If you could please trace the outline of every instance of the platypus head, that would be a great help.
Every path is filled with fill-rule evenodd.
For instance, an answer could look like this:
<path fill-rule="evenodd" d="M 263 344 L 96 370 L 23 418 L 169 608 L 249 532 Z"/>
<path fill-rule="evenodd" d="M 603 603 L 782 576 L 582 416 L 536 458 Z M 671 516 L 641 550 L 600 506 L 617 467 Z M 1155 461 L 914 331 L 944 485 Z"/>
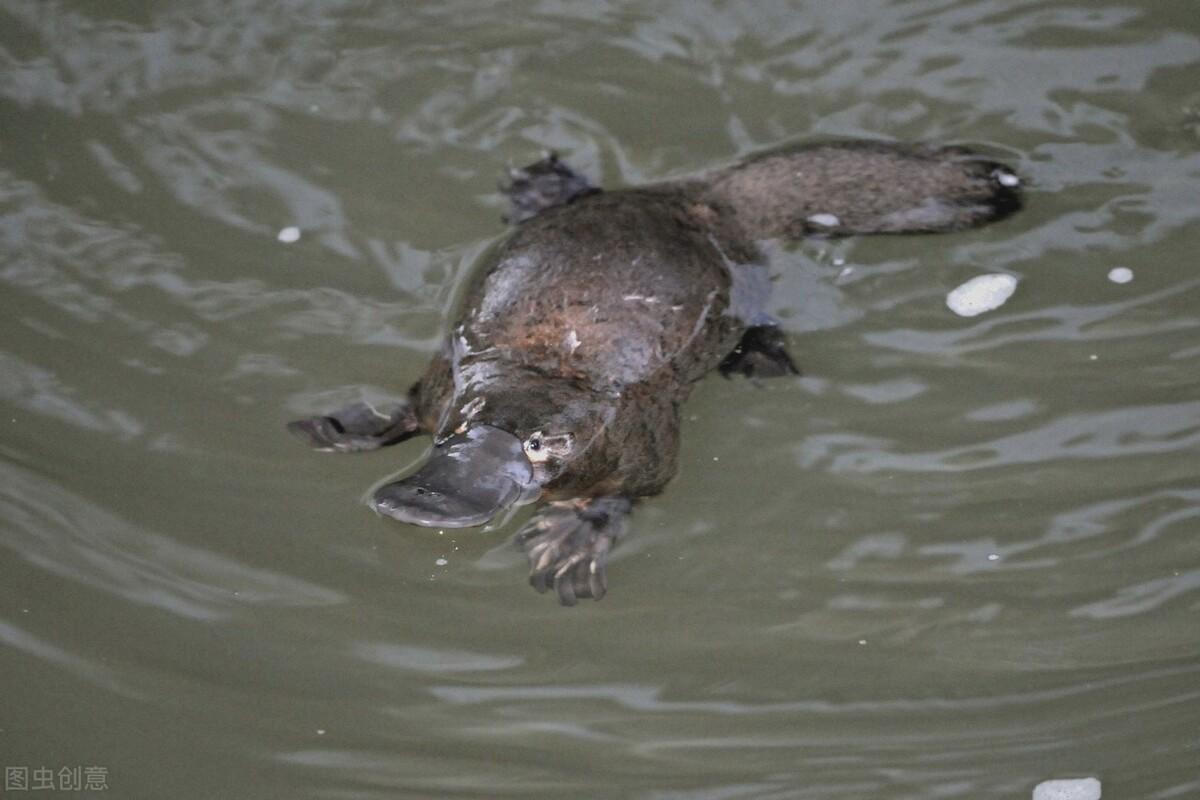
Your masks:
<path fill-rule="evenodd" d="M 380 487 L 373 495 L 372 506 L 380 513 L 410 523 L 433 527 L 470 527 L 485 524 L 507 508 L 539 499 L 549 489 L 566 488 L 566 496 L 606 475 L 603 443 L 613 404 L 593 392 L 559 380 L 525 378 L 518 387 L 492 386 L 454 410 L 443 424 L 428 461 L 413 475 Z"/>

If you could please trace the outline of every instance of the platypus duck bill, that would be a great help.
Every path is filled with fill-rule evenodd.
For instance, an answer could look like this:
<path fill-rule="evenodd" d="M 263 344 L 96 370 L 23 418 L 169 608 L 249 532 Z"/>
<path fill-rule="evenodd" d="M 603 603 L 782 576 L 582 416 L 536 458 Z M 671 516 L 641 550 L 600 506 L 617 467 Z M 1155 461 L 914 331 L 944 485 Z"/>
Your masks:
<path fill-rule="evenodd" d="M 488 425 L 477 425 L 436 445 L 428 461 L 415 473 L 403 479 L 383 485 L 374 494 L 370 504 L 377 512 L 405 522 L 422 526 L 459 528 L 482 525 L 507 508 L 523 500 L 528 501 L 536 490 L 532 466 L 524 452 L 521 440 L 512 434 Z"/>

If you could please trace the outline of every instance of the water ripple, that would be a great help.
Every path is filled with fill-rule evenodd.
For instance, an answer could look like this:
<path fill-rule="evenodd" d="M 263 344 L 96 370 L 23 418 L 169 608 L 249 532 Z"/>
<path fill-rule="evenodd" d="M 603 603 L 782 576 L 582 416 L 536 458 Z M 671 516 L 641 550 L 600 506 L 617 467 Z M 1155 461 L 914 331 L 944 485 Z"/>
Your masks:
<path fill-rule="evenodd" d="M 83 678 L 93 684 L 128 698 L 137 699 L 143 697 L 142 693 L 129 685 L 117 670 L 110 669 L 94 661 L 70 652 L 56 645 L 37 638 L 28 632 L 10 623 L 0 620 L 0 642 L 11 648 L 68 671 Z"/>
<path fill-rule="evenodd" d="M 930 452 L 895 453 L 887 449 L 868 449 L 873 440 L 844 433 L 813 435 L 796 447 L 797 459 L 801 465 L 810 466 L 826 458 L 830 471 L 837 473 L 872 473 L 884 471 L 927 473 L 964 472 L 1032 464 L 1049 464 L 1062 460 L 1082 460 L 1124 458 L 1142 455 L 1186 452 L 1200 445 L 1200 402 L 1148 405 L 1096 412 L 1065 414 L 1045 425 L 987 441 Z"/>
<path fill-rule="evenodd" d="M 1109 303 L 1086 306 L 1060 305 L 1023 313 L 999 313 L 963 327 L 937 331 L 895 329 L 864 334 L 864 340 L 879 348 L 922 354 L 962 355 L 996 349 L 1014 344 L 1051 341 L 1081 341 L 1094 342 L 1135 337 L 1149 337 L 1176 331 L 1196 329 L 1200 321 L 1188 315 L 1162 320 L 1138 322 L 1126 321 L 1119 325 L 1104 326 L 1109 322 L 1134 309 L 1152 309 L 1174 296 L 1192 294 L 1200 285 L 1200 279 L 1181 282 L 1163 290 Z"/>
<path fill-rule="evenodd" d="M 390 668 L 437 674 L 445 673 L 482 672 L 510 669 L 521 665 L 525 659 L 513 656 L 500 656 L 463 651 L 395 644 L 383 642 L 358 642 L 353 647 L 356 657 Z"/>
<path fill-rule="evenodd" d="M 132 525 L 83 498 L 13 465 L 0 463 L 0 544 L 22 559 L 46 571 L 139 604 L 152 606 L 187 619 L 212 620 L 224 618 L 251 607 L 301 607 L 334 605 L 347 600 L 341 593 L 302 580 L 240 563 L 226 557 L 190 546 Z"/>
<path fill-rule="evenodd" d="M 552 703 L 583 700 L 603 701 L 626 709 L 656 713 L 699 713 L 734 716 L 776 714 L 855 715 L 866 713 L 891 714 L 1031 707 L 1072 701 L 1082 696 L 1101 697 L 1119 690 L 1126 691 L 1140 684 L 1180 677 L 1200 675 L 1200 665 L 1186 664 L 1179 666 L 1152 668 L 1084 682 L 1075 681 L 1050 689 L 982 696 L 906 699 L 834 701 L 818 699 L 752 703 L 729 700 L 667 700 L 661 687 L 629 684 L 518 686 L 489 687 L 444 685 L 429 687 L 428 691 L 440 700 L 455 705 Z"/>

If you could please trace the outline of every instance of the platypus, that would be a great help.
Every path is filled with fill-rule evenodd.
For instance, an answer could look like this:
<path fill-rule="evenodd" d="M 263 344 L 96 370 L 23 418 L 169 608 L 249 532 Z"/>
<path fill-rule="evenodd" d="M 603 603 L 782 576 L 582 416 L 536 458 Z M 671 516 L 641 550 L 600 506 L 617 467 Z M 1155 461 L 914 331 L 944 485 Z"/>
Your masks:
<path fill-rule="evenodd" d="M 967 149 L 861 141 L 839 141 L 784 147 L 704 175 L 618 190 L 602 190 L 553 154 L 510 175 L 511 234 L 487 255 L 467 288 L 457 319 L 425 372 L 409 389 L 406 402 L 386 409 L 360 403 L 288 425 L 318 450 L 369 451 L 424 433 L 433 436 L 432 454 L 414 474 L 375 489 L 370 503 L 378 513 L 412 524 L 445 528 L 479 526 L 518 504 L 543 504 L 516 536 L 530 560 L 530 582 L 541 593 L 552 587 L 563 604 L 605 596 L 607 556 L 624 533 L 633 502 L 658 494 L 677 472 L 681 407 L 696 382 L 712 371 L 766 378 L 797 374 L 780 327 L 747 297 L 764 260 L 756 242 L 767 238 L 954 231 L 1001 219 L 1020 208 L 1019 179 L 1012 169 Z"/>

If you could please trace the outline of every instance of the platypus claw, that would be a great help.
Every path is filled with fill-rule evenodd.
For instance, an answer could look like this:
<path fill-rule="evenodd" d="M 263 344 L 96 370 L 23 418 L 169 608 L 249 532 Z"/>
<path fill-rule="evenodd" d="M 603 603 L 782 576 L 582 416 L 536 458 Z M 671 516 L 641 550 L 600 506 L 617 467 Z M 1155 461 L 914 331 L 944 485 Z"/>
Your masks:
<path fill-rule="evenodd" d="M 332 452 L 346 452 L 367 451 L 398 443 L 420 432 L 420 424 L 408 405 L 401 403 L 381 410 L 366 402 L 355 402 L 329 414 L 288 422 L 287 429 L 305 441 L 315 449 Z"/>
<path fill-rule="evenodd" d="M 601 599 L 607 593 L 606 565 L 609 552 L 625 530 L 625 520 L 632 505 L 628 499 L 617 497 L 603 497 L 590 500 L 555 503 L 545 508 L 518 533 L 517 541 L 525 550 L 530 563 L 530 584 L 541 594 L 553 587 L 562 605 L 573 606 L 579 598 Z"/>

